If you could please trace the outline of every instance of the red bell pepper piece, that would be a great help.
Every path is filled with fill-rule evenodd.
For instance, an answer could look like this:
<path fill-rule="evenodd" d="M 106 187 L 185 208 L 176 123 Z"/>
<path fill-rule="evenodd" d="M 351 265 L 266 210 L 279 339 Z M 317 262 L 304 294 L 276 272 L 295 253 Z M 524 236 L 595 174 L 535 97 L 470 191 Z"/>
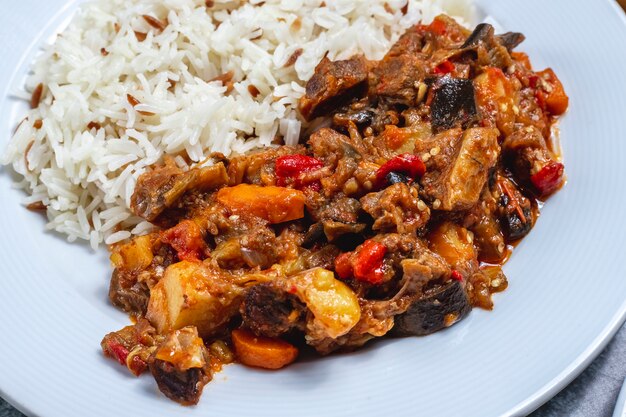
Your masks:
<path fill-rule="evenodd" d="M 424 164 L 419 156 L 406 153 L 404 154 L 398 155 L 383 164 L 376 172 L 376 181 L 379 188 L 385 185 L 387 181 L 386 178 L 390 172 L 395 172 L 402 173 L 413 179 L 416 179 L 424 174 L 426 169 Z"/>
<path fill-rule="evenodd" d="M 292 180 L 295 188 L 302 188 L 307 186 L 315 190 L 319 190 L 320 186 L 319 182 L 308 184 L 303 184 L 298 178 L 301 173 L 312 171 L 323 167 L 325 165 L 319 160 L 310 156 L 298 154 L 291 155 L 287 155 L 277 158 L 275 166 L 275 173 L 277 178 L 276 185 L 281 186 L 287 186 L 290 178 Z"/>
<path fill-rule="evenodd" d="M 436 17 L 426 28 L 426 30 L 430 31 L 435 34 L 439 35 L 443 35 L 447 32 L 447 27 L 446 23 L 442 20 Z"/>
<path fill-rule="evenodd" d="M 434 72 L 435 74 L 439 75 L 443 75 L 448 74 L 454 71 L 455 67 L 455 66 L 451 61 L 447 60 L 445 60 L 435 67 Z"/>
<path fill-rule="evenodd" d="M 546 196 L 556 191 L 562 182 L 564 167 L 560 162 L 551 161 L 537 172 L 530 177 L 530 180 L 541 196 Z"/>
<path fill-rule="evenodd" d="M 353 276 L 354 272 L 353 267 L 351 261 L 351 252 L 349 252 L 340 254 L 335 260 L 335 271 L 341 279 L 347 279 Z"/>
<path fill-rule="evenodd" d="M 113 340 L 109 340 L 105 347 L 104 352 L 106 355 L 118 361 L 121 365 L 126 365 L 126 360 L 130 351 L 120 343 Z"/>
<path fill-rule="evenodd" d="M 457 281 L 463 282 L 463 277 L 461 273 L 460 272 L 456 270 L 452 270 L 451 274 L 451 278 Z"/>
<path fill-rule="evenodd" d="M 126 366 L 135 376 L 138 376 L 146 370 L 148 364 L 138 356 L 134 356 L 128 364 L 127 359 L 130 353 L 128 349 L 118 341 L 110 339 L 104 346 L 104 351 L 105 355 L 118 361 L 122 365 Z"/>
<path fill-rule="evenodd" d="M 374 284 L 379 284 L 383 282 L 384 277 L 383 262 L 387 249 L 383 244 L 372 240 L 367 240 L 355 251 L 342 254 L 337 257 L 335 261 L 335 271 L 340 278 L 345 279 L 352 277 L 358 280 Z"/>
<path fill-rule="evenodd" d="M 175 226 L 162 232 L 161 239 L 165 243 L 170 244 L 177 252 L 179 260 L 198 261 L 203 258 L 208 249 L 204 240 L 200 227 L 193 220 L 184 220 Z"/>

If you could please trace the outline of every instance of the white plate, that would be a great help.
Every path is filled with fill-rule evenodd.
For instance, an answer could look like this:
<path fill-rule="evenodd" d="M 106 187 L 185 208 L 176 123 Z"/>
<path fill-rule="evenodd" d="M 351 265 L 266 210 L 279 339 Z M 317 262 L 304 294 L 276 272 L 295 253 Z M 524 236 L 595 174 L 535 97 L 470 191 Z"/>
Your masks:
<path fill-rule="evenodd" d="M 100 353 L 99 342 L 104 334 L 128 324 L 127 317 L 108 305 L 106 294 L 110 272 L 104 251 L 94 254 L 83 246 L 66 244 L 60 237 L 43 232 L 43 219 L 18 205 L 21 194 L 11 189 L 8 172 L 0 174 L 0 336 L 0 394 L 27 414 L 45 417 L 134 415 L 169 416 L 295 416 L 386 415 L 479 416 L 520 415 L 531 411 L 559 391 L 587 365 L 612 336 L 626 315 L 626 224 L 624 186 L 626 175 L 626 24 L 616 5 L 608 1 L 531 0 L 523 1 L 482 0 L 481 7 L 507 29 L 525 32 L 527 40 L 520 49 L 528 51 L 536 68 L 552 65 L 563 81 L 571 100 L 570 110 L 560 125 L 568 183 L 545 207 L 534 231 L 521 243 L 505 269 L 511 284 L 506 292 L 495 297 L 496 307 L 492 313 L 476 310 L 462 323 L 430 337 L 375 342 L 362 351 L 298 364 L 278 373 L 257 371 L 229 365 L 206 388 L 199 407 L 183 408 L 159 395 L 150 377 L 135 379 Z M 6 98 L 10 89 L 18 87 L 37 44 L 54 32 L 70 14 L 75 5 L 66 6 L 66 0 L 23 0 L 4 3 L 0 17 L 1 60 L 0 70 L 0 147 L 5 145 L 21 110 L 19 104 Z"/>

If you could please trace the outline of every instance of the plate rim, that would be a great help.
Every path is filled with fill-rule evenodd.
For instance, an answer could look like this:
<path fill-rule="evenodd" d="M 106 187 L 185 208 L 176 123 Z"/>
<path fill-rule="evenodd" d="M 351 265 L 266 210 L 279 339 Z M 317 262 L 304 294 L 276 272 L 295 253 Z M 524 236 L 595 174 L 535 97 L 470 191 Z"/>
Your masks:
<path fill-rule="evenodd" d="M 548 401 L 580 375 L 602 351 L 611 340 L 626 320 L 626 302 L 625 300 L 612 318 L 595 339 L 570 364 L 552 379 L 523 401 L 511 406 L 504 415 L 524 415 L 532 412 Z M 20 69 L 27 57 L 41 40 L 39 36 L 28 48 L 20 59 L 18 64 L 11 75 L 0 97 L 4 102 L 8 97 L 12 86 L 11 81 L 15 81 Z M 0 396 L 8 403 L 22 413 L 28 416 L 38 415 L 24 403 L 19 401 L 4 388 L 0 385 Z M 618 16 L 622 25 L 626 28 L 626 14 L 614 0 L 605 0 Z M 80 2 L 76 0 L 70 0 L 54 15 L 50 17 L 50 22 L 55 22 L 56 17 L 64 13 Z M 0 174 L 5 175 L 8 170 L 0 166 Z M 50 24 L 40 30 L 49 29 Z"/>

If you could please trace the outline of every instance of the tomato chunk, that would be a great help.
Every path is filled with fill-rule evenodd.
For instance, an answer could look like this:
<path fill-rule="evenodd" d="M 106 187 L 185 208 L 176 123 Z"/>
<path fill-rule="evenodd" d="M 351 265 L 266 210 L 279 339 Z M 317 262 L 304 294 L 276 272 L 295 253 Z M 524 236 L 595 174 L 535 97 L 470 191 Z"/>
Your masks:
<path fill-rule="evenodd" d="M 565 92 L 561 82 L 551 68 L 548 68 L 538 73 L 539 76 L 544 79 L 548 85 L 544 94 L 543 97 L 547 110 L 554 115 L 561 115 L 568 109 L 569 99 Z"/>
<path fill-rule="evenodd" d="M 552 161 L 530 177 L 532 183 L 541 196 L 546 196 L 557 190 L 561 184 L 564 170 L 564 165 L 558 162 Z"/>
<path fill-rule="evenodd" d="M 323 163 L 314 157 L 298 154 L 288 155 L 280 157 L 276 160 L 275 171 L 277 179 L 276 184 L 283 187 L 288 185 L 291 180 L 295 188 L 303 188 L 307 186 L 311 186 L 315 189 L 319 189 L 319 182 L 308 184 L 303 183 L 301 179 L 299 178 L 302 173 L 309 172 L 323 167 Z"/>
<path fill-rule="evenodd" d="M 161 240 L 165 243 L 170 244 L 177 252 L 179 260 L 198 261 L 202 259 L 207 251 L 207 247 L 200 228 L 193 220 L 184 220 L 175 226 L 165 231 L 161 235 Z"/>

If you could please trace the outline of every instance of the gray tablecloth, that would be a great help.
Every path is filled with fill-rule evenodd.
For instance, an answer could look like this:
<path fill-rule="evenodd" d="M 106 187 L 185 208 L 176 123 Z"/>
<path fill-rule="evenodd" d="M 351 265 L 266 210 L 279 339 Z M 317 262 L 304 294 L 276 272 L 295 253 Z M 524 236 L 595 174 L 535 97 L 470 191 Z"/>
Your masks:
<path fill-rule="evenodd" d="M 626 376 L 626 326 L 623 326 L 607 347 L 593 363 L 574 381 L 554 398 L 533 413 L 529 417 L 610 417 L 613 411 L 616 400 L 623 381 Z M 23 415 L 0 398 L 0 417 L 22 417 Z"/>

